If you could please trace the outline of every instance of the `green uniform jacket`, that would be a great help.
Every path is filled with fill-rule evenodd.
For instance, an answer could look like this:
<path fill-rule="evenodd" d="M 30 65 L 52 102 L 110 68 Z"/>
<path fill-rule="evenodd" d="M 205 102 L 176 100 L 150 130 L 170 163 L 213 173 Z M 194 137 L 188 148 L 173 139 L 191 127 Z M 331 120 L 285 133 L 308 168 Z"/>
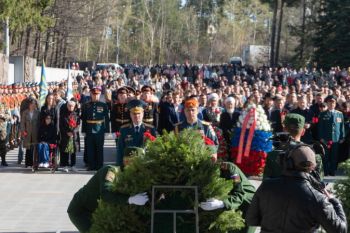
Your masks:
<path fill-rule="evenodd" d="M 156 131 L 153 125 L 142 123 L 140 127 L 139 132 L 136 132 L 133 125 L 130 123 L 121 127 L 120 132 L 120 136 L 118 141 L 117 152 L 117 157 L 116 162 L 117 166 L 122 166 L 123 164 L 123 158 L 128 148 L 136 147 L 143 148 L 145 140 L 144 135 L 145 132 L 149 131 L 150 134 L 155 137 L 156 135 Z"/>
<path fill-rule="evenodd" d="M 319 116 L 318 128 L 319 138 L 320 140 L 324 140 L 326 144 L 328 141 L 337 142 L 344 139 L 345 137 L 345 133 L 344 122 L 343 113 L 339 111 L 335 110 L 334 112 L 328 111 L 321 112 Z"/>
<path fill-rule="evenodd" d="M 117 194 L 112 191 L 112 186 L 115 178 L 118 172 L 120 171 L 118 167 L 109 165 L 98 170 L 96 174 L 89 180 L 87 184 L 82 187 L 75 195 L 77 201 L 84 206 L 87 210 L 94 211 L 97 207 L 97 200 L 101 199 L 106 202 L 118 204 L 126 204 L 129 197 L 128 195 Z"/>
<path fill-rule="evenodd" d="M 234 164 L 230 162 L 221 162 L 221 172 L 220 177 L 227 179 L 232 179 L 234 184 L 232 189 L 227 199 L 223 200 L 226 208 L 227 209 L 242 210 L 244 217 L 246 212 L 251 202 L 253 197 L 256 190 L 255 188 L 249 181 L 242 171 Z"/>
<path fill-rule="evenodd" d="M 82 112 L 81 116 L 82 124 L 82 132 L 87 134 L 108 133 L 110 132 L 109 115 L 108 105 L 102 102 L 88 102 L 82 106 Z M 88 123 L 90 122 L 97 122 L 95 123 Z"/>
<path fill-rule="evenodd" d="M 80 232 L 88 232 L 91 226 L 91 220 L 92 214 L 98 206 L 98 200 L 100 199 L 106 202 L 116 204 L 127 204 L 129 196 L 128 195 L 118 194 L 112 191 L 112 186 L 115 179 L 119 172 L 119 168 L 114 166 L 108 165 L 98 170 L 96 174 L 89 180 L 87 184 L 82 187 L 74 196 L 69 206 L 67 211 L 72 222 L 76 226 Z"/>

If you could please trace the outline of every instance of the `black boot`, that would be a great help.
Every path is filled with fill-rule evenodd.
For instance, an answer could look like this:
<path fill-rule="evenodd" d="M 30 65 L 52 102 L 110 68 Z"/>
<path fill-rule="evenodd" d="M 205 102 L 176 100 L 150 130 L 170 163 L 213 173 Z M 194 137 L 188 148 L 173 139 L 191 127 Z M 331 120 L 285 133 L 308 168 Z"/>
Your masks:
<path fill-rule="evenodd" d="M 6 163 L 5 156 L 3 155 L 1 155 L 1 161 L 2 159 L 1 165 L 4 166 L 8 166 L 7 161 Z"/>
<path fill-rule="evenodd" d="M 1 165 L 4 166 L 8 166 L 7 162 L 4 160 L 2 160 Z"/>

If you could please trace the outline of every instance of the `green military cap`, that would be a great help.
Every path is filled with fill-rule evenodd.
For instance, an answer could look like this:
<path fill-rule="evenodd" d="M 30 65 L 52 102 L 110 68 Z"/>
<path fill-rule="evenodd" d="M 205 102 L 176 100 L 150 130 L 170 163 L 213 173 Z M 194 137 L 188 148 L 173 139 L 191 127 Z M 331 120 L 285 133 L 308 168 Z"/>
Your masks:
<path fill-rule="evenodd" d="M 129 101 L 127 105 L 127 107 L 130 111 L 131 112 L 135 113 L 139 113 L 144 111 L 144 109 L 143 109 L 146 105 L 144 101 L 136 99 L 132 99 L 134 100 Z"/>
<path fill-rule="evenodd" d="M 334 100 L 336 102 L 337 101 L 337 97 L 334 95 L 330 95 L 325 98 L 325 102 L 330 102 L 328 101 Z"/>
<path fill-rule="evenodd" d="M 286 115 L 283 123 L 285 127 L 293 128 L 298 129 L 304 128 L 305 120 L 305 119 L 302 115 L 294 113 L 290 113 Z"/>

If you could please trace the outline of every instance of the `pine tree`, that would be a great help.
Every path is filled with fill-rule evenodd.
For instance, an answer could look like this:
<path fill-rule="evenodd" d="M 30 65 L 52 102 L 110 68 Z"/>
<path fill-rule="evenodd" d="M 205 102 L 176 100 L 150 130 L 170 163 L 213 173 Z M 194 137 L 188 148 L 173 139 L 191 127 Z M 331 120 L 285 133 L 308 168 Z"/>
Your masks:
<path fill-rule="evenodd" d="M 232 181 L 228 181 L 220 177 L 220 170 L 219 166 L 211 161 L 211 149 L 205 145 L 198 131 L 186 130 L 177 135 L 173 133 L 166 134 L 147 144 L 146 155 L 132 158 L 132 162 L 119 174 L 114 187 L 116 192 L 131 195 L 143 192 L 147 192 L 150 197 L 153 185 L 176 185 L 197 186 L 199 193 L 199 202 L 204 201 L 209 198 L 215 198 L 222 199 L 226 197 L 232 188 Z M 150 214 L 150 204 L 143 206 L 136 206 L 130 205 L 120 206 L 107 204 L 100 201 L 99 206 L 93 216 L 93 224 L 91 232 L 119 232 L 128 233 L 134 232 L 141 233 L 150 231 L 149 227 L 151 219 Z M 242 228 L 244 226 L 242 217 L 240 212 L 219 210 L 217 211 L 200 212 L 200 232 L 212 232 L 219 233 Z M 174 208 L 180 209 L 185 208 L 187 209 L 199 204 L 194 202 L 193 195 L 185 190 L 159 190 L 155 195 L 155 205 L 169 209 Z M 194 224 L 190 218 L 183 218 L 181 224 Z"/>
<path fill-rule="evenodd" d="M 332 66 L 338 66 L 347 67 L 350 62 L 350 48 L 348 44 L 350 40 L 350 34 L 348 25 L 350 24 L 350 0 L 323 0 L 320 4 L 319 18 L 316 23 L 316 32 L 313 39 L 315 50 L 314 59 L 318 64 L 319 67 L 324 67 L 328 68 Z"/>

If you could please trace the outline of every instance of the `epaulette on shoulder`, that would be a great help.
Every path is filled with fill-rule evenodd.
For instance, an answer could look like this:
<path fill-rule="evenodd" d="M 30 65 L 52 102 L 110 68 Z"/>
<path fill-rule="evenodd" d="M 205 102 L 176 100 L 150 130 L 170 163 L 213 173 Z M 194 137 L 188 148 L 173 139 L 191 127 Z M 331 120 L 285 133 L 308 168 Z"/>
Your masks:
<path fill-rule="evenodd" d="M 203 120 L 201 121 L 203 125 L 206 125 L 210 126 L 212 124 L 210 122 L 204 121 Z"/>
<path fill-rule="evenodd" d="M 334 111 L 337 113 L 343 113 L 341 111 L 337 110 Z"/>
<path fill-rule="evenodd" d="M 121 128 L 126 128 L 131 127 L 131 124 L 129 122 L 128 124 L 122 125 Z"/>
<path fill-rule="evenodd" d="M 146 127 L 153 128 L 155 127 L 151 124 L 147 123 L 143 123 Z"/>

